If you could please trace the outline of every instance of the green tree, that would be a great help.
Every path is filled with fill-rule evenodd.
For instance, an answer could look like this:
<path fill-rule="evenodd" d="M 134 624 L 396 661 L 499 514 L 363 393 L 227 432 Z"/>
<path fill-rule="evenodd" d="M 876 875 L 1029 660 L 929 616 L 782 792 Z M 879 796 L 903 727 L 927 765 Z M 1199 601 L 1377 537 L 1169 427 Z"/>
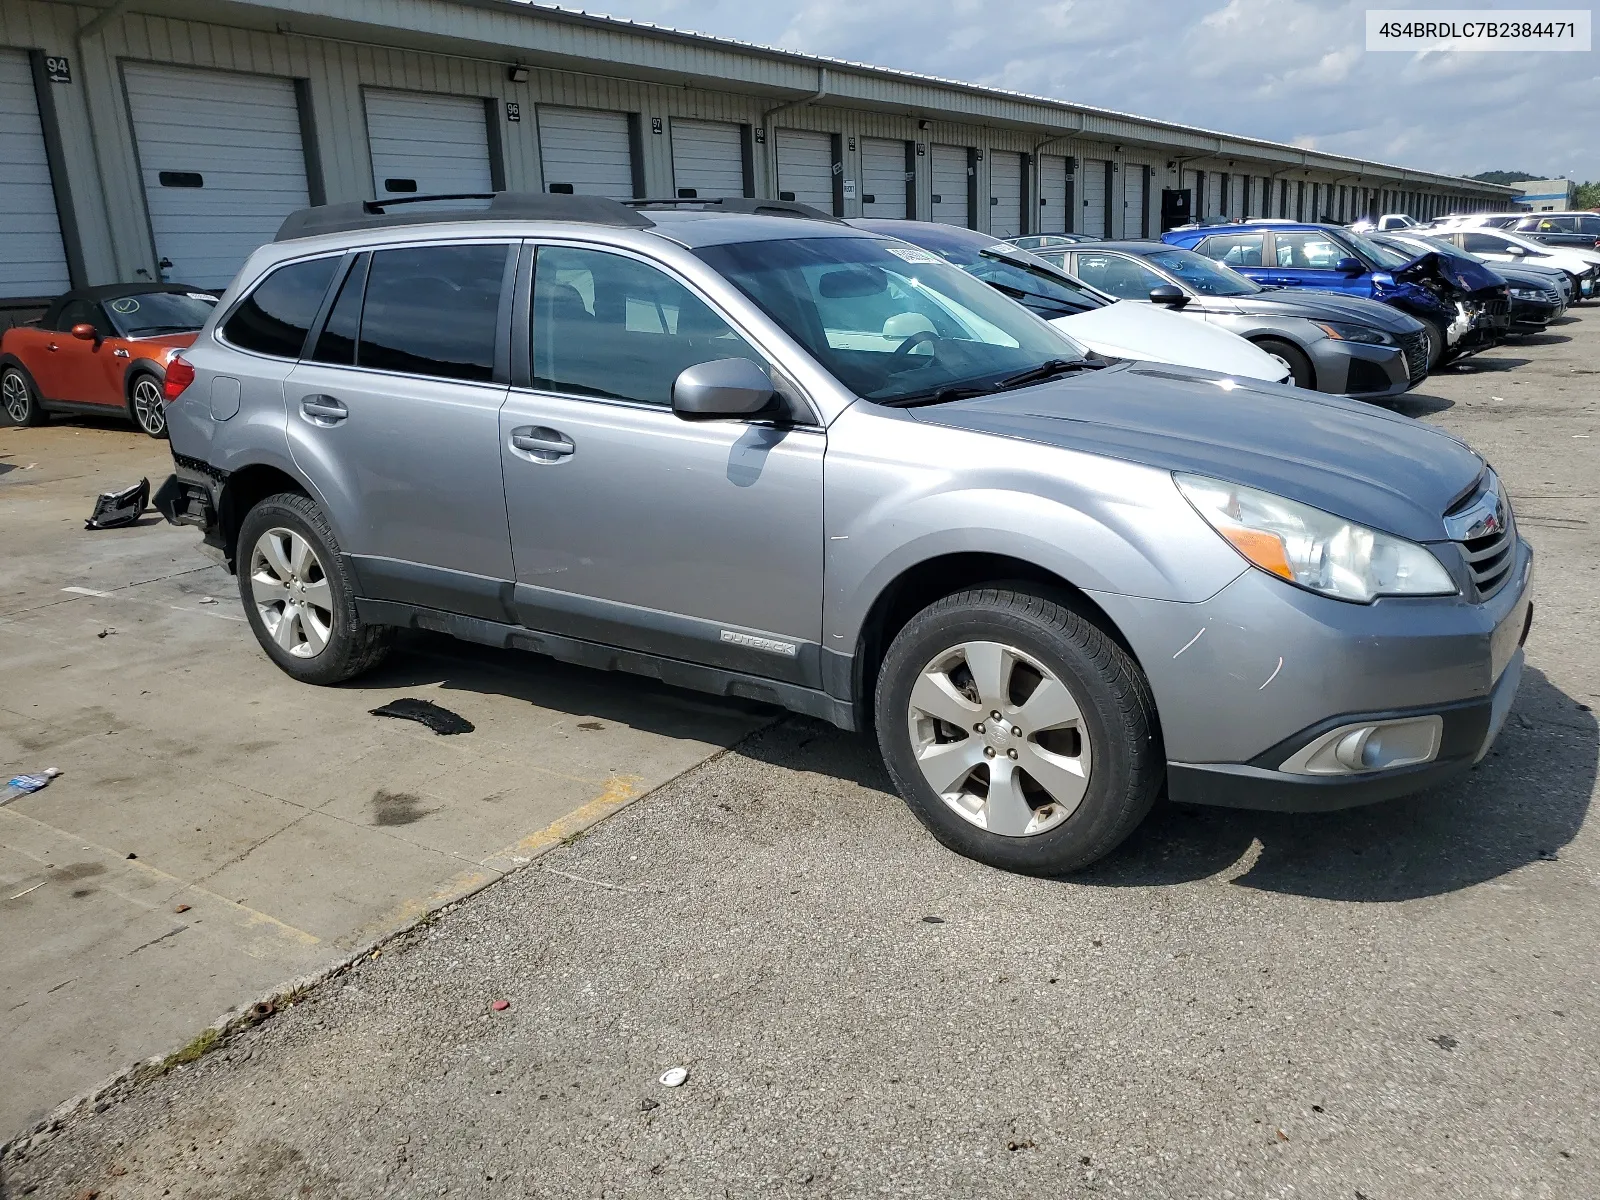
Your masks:
<path fill-rule="evenodd" d="M 1545 177 L 1535 172 L 1495 170 L 1483 172 L 1471 177 L 1476 180 L 1496 184 L 1507 184 L 1518 181 Z"/>
<path fill-rule="evenodd" d="M 1576 209 L 1600 209 L 1600 181 L 1586 181 L 1575 188 L 1571 206 Z"/>

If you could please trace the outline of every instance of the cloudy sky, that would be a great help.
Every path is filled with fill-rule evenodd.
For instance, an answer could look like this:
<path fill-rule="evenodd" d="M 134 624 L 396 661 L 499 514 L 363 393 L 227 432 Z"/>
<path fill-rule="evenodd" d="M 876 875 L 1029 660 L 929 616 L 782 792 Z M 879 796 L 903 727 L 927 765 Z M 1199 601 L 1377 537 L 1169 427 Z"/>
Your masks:
<path fill-rule="evenodd" d="M 1364 12 L 1376 4 L 1328 0 L 785 0 L 589 0 L 586 10 L 808 52 L 954 78 L 1419 168 L 1466 175 L 1493 169 L 1529 170 L 1543 176 L 1600 179 L 1600 53 L 1366 53 Z M 1535 7 L 1526 0 L 1497 0 L 1496 8 Z"/>

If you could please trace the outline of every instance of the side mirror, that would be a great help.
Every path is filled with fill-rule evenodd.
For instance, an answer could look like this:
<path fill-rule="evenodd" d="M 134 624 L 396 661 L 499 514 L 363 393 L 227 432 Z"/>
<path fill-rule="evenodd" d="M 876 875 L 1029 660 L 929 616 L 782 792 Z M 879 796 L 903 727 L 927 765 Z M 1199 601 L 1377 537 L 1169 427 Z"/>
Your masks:
<path fill-rule="evenodd" d="M 1149 301 L 1155 304 L 1169 306 L 1173 308 L 1181 308 L 1187 305 L 1189 298 L 1180 288 L 1172 285 L 1161 285 L 1151 289 L 1149 293 Z"/>
<path fill-rule="evenodd" d="M 755 415 L 768 407 L 777 393 L 765 369 L 744 357 L 705 362 L 689 367 L 678 375 L 672 387 L 672 409 L 679 418 L 687 420 L 708 420 L 737 418 Z"/>
<path fill-rule="evenodd" d="M 100 339 L 98 332 L 92 324 L 86 323 L 79 323 L 71 327 L 69 335 L 78 340 L 98 343 Z"/>
<path fill-rule="evenodd" d="M 1512 257 L 1522 257 L 1528 255 L 1528 250 L 1523 246 L 1512 243 L 1506 246 L 1505 252 Z"/>
<path fill-rule="evenodd" d="M 1337 261 L 1334 268 L 1338 273 L 1349 275 L 1359 275 L 1365 272 L 1366 268 L 1360 259 L 1353 257 L 1344 257 Z"/>

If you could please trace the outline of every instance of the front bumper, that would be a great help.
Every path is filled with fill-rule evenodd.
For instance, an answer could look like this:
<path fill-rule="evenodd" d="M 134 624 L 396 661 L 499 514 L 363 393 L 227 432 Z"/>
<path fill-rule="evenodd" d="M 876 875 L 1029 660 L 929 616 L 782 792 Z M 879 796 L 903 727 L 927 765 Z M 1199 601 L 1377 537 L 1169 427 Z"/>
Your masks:
<path fill-rule="evenodd" d="M 1328 338 L 1312 343 L 1311 354 L 1320 389 L 1358 399 L 1378 399 L 1402 395 L 1426 378 L 1426 350 L 1422 349 L 1419 356 L 1408 356 L 1406 347 L 1395 345 L 1374 345 Z"/>
<path fill-rule="evenodd" d="M 1523 664 L 1521 646 L 1531 622 L 1531 548 L 1518 539 L 1516 562 L 1504 584 L 1489 599 L 1473 603 L 1465 595 L 1447 598 L 1384 599 L 1370 605 L 1349 604 L 1295 589 L 1252 568 L 1203 604 L 1182 604 L 1091 593 L 1129 641 L 1152 686 L 1167 753 L 1171 799 L 1187 802 L 1300 811 L 1339 808 L 1387 799 L 1424 789 L 1466 768 L 1487 752 L 1515 695 Z M 1281 769 L 1331 730 L 1370 722 L 1434 715 L 1441 719 L 1442 732 L 1432 757 L 1421 765 L 1334 775 L 1312 775 Z"/>
<path fill-rule="evenodd" d="M 1511 305 L 1510 320 L 1512 333 L 1523 333 L 1536 332 L 1543 329 L 1553 320 L 1561 314 L 1562 306 L 1557 302 L 1538 301 L 1513 298 Z"/>

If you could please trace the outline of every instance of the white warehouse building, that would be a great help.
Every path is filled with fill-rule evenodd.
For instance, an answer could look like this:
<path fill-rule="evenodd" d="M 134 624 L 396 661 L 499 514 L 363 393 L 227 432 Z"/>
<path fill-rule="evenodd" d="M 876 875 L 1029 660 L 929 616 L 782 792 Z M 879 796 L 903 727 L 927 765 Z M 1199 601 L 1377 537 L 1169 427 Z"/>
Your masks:
<path fill-rule="evenodd" d="M 1010 92 L 506 0 L 103 0 L 98 6 L 43 0 L 0 0 L 0 304 L 17 311 L 74 285 L 161 278 L 219 288 L 292 209 L 319 202 L 499 190 L 570 192 L 625 198 L 744 196 L 800 200 L 843 216 L 918 217 L 1009 235 L 1070 230 L 1115 237 L 1155 236 L 1176 218 L 1271 216 L 1348 221 L 1364 213 L 1403 211 L 1420 217 L 1511 206 L 1513 189 Z M 1178 208 L 1186 188 L 1193 211 Z"/>

